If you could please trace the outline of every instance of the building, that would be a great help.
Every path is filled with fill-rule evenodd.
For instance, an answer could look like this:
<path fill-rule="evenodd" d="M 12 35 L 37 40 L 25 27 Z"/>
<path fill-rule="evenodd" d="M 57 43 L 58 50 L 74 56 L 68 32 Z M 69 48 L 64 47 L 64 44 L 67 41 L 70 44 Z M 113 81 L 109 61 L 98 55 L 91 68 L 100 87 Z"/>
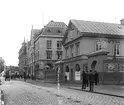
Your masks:
<path fill-rule="evenodd" d="M 18 63 L 19 67 L 19 68 L 23 75 L 24 70 L 25 71 L 27 64 L 27 59 L 26 61 L 27 57 L 27 52 L 26 54 L 27 50 L 26 52 L 27 47 L 26 49 L 27 43 L 26 44 L 25 40 L 24 38 L 24 42 L 23 42 L 21 47 L 19 51 L 19 55 L 18 60 L 19 58 L 19 65 Z"/>
<path fill-rule="evenodd" d="M 121 24 L 107 23 L 101 22 L 85 21 L 81 20 L 70 20 L 69 24 L 68 25 L 68 29 L 63 39 L 63 70 L 63 74 L 61 75 L 67 75 L 68 82 L 69 81 L 76 82 L 80 82 L 81 80 L 81 74 L 83 70 L 88 70 L 88 72 L 91 68 L 94 72 L 96 70 L 99 74 L 100 83 L 112 83 L 116 84 L 120 83 L 124 83 L 124 35 L 124 19 L 122 19 L 121 22 Z"/>
<path fill-rule="evenodd" d="M 61 45 L 62 40 L 66 31 L 67 26 L 66 24 L 62 22 L 57 22 L 51 21 L 41 30 L 41 34 L 39 36 L 39 34 L 34 37 L 34 56 L 35 54 L 34 58 L 35 64 L 36 77 L 39 79 L 48 78 L 52 79 L 53 77 L 55 80 L 56 75 L 55 77 L 55 70 L 53 70 L 54 68 L 54 63 L 62 58 L 62 55 L 63 49 Z"/>
<path fill-rule="evenodd" d="M 41 32 L 41 30 L 39 29 L 33 29 L 33 25 L 31 31 L 30 41 L 27 42 L 27 72 L 26 73 L 27 75 L 35 77 L 35 67 L 34 63 L 35 65 L 34 58 L 35 58 L 34 51 L 34 40 L 38 34 L 39 35 Z"/>

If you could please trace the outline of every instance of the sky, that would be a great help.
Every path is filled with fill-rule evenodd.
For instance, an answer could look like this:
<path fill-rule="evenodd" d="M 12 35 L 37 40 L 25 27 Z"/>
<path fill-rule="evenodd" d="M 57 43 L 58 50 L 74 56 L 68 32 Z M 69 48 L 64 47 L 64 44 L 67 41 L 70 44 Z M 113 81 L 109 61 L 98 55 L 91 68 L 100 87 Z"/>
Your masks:
<path fill-rule="evenodd" d="M 18 65 L 19 61 L 18 59 L 19 55 L 18 53 L 22 43 L 24 40 L 24 36 L 26 41 L 28 40 L 29 41 L 30 40 L 31 30 L 32 24 L 34 29 L 40 29 L 50 21 L 53 20 L 53 21 L 64 22 L 68 25 L 69 19 L 85 20 L 103 22 L 113 23 L 117 23 L 120 24 L 120 20 L 124 18 L 124 8 L 123 3 L 124 5 L 124 0 L 0 0 L 0 57 L 3 57 L 7 66 L 11 65 L 16 66 Z"/>

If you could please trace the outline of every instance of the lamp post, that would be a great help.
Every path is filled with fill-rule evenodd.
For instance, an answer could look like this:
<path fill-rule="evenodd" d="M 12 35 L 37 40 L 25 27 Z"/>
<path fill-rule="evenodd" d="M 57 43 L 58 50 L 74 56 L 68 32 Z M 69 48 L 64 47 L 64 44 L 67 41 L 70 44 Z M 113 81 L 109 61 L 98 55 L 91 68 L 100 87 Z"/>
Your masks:
<path fill-rule="evenodd" d="M 50 67 L 47 65 L 45 65 L 44 70 L 44 80 L 46 80 L 46 69 Z"/>

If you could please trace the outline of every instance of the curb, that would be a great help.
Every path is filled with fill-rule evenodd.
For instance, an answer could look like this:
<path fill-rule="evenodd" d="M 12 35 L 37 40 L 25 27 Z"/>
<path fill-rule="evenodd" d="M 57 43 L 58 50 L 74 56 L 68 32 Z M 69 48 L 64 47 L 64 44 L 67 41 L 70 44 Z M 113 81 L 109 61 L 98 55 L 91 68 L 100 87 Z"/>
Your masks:
<path fill-rule="evenodd" d="M 90 93 L 93 93 L 105 95 L 117 97 L 124 98 L 124 96 L 122 96 L 111 94 L 99 92 L 95 91 L 96 92 L 91 92 L 87 90 L 83 90 L 71 87 L 68 87 L 68 89 L 79 90 L 77 91 L 82 91 Z"/>
<path fill-rule="evenodd" d="M 0 105 L 4 105 L 4 95 L 2 90 L 0 90 Z"/>

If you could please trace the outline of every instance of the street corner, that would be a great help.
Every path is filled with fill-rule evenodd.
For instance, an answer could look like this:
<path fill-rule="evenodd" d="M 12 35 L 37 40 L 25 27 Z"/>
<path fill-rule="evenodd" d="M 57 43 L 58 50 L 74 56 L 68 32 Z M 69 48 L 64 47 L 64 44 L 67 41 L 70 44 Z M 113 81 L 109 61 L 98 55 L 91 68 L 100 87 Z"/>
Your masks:
<path fill-rule="evenodd" d="M 0 105 L 4 105 L 4 94 L 2 90 L 0 90 Z"/>

